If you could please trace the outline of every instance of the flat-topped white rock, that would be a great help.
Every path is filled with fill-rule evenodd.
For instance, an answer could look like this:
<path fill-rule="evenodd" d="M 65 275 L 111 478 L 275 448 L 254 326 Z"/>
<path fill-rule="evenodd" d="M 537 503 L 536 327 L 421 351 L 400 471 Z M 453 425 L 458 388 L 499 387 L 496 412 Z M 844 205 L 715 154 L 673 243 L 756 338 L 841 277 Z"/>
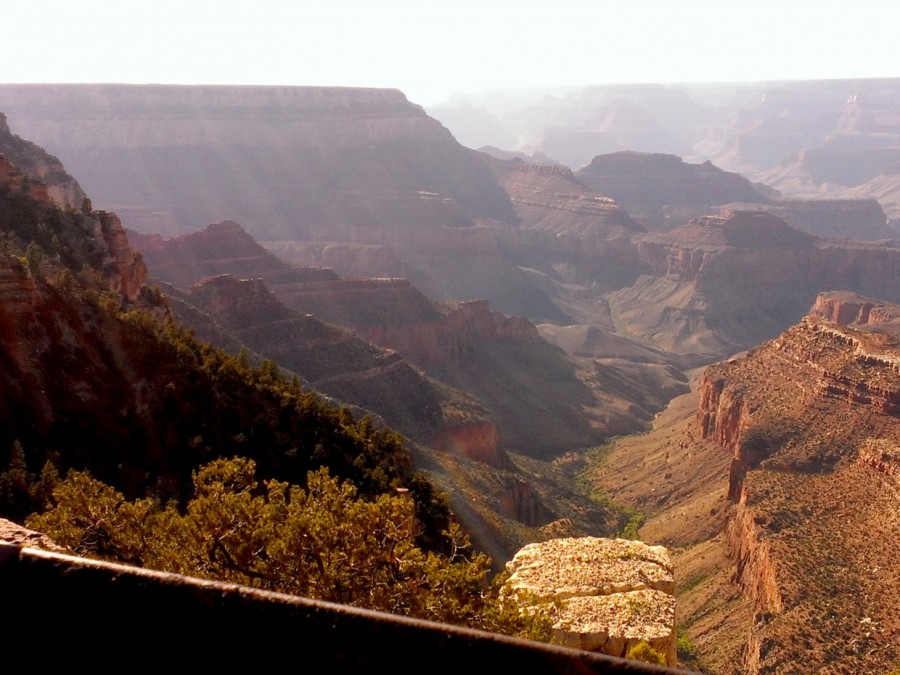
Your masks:
<path fill-rule="evenodd" d="M 676 664 L 674 576 L 672 564 L 666 548 L 629 540 L 581 537 L 557 539 L 528 545 L 519 551 L 507 565 L 511 575 L 506 585 L 512 595 L 524 603 L 531 599 L 561 601 L 560 616 L 553 629 L 555 639 L 564 645 L 621 656 L 640 641 L 645 641 L 665 656 L 668 665 Z"/>

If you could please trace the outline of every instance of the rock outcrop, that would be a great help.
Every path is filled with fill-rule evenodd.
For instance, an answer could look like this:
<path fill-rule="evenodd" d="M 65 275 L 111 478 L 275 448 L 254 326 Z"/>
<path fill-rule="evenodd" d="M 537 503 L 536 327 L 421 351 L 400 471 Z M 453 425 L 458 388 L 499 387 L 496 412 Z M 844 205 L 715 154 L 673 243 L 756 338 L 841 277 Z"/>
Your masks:
<path fill-rule="evenodd" d="M 436 382 L 414 367 L 396 351 L 378 348 L 346 329 L 323 322 L 313 315 L 297 313 L 286 306 L 262 279 L 238 279 L 228 274 L 207 278 L 193 285 L 185 299 L 204 311 L 240 343 L 262 356 L 297 374 L 311 387 L 343 402 L 374 413 L 391 427 L 419 442 L 430 443 L 443 450 L 499 468 L 511 468 L 511 462 L 500 446 L 500 437 L 488 413 L 473 400 Z M 178 304 L 173 304 L 176 316 L 195 329 L 201 339 L 214 339 L 218 337 L 207 324 L 196 322 L 193 314 Z"/>
<path fill-rule="evenodd" d="M 768 205 L 753 205 L 753 207 L 776 215 L 792 227 L 819 237 L 844 238 L 858 240 L 882 242 L 886 241 L 893 242 L 900 236 L 897 231 L 888 226 L 886 215 L 878 201 L 874 199 L 784 199 Z M 729 205 L 724 208 L 735 210 L 744 210 L 751 205 Z"/>
<path fill-rule="evenodd" d="M 505 587 L 512 596 L 527 602 L 556 600 L 560 603 L 559 618 L 553 628 L 555 639 L 566 645 L 622 657 L 631 648 L 643 640 L 664 655 L 669 666 L 676 664 L 674 574 L 668 552 L 662 546 L 649 546 L 637 541 L 585 537 L 557 539 L 527 545 L 506 565 L 510 575 Z"/>
<path fill-rule="evenodd" d="M 33 548 L 61 553 L 68 553 L 67 549 L 57 544 L 47 536 L 39 532 L 34 531 L 5 519 L 0 518 L 0 541 L 10 543 L 19 546 Z"/>
<path fill-rule="evenodd" d="M 78 211 L 70 207 L 66 212 L 74 225 L 68 233 L 55 232 L 55 241 L 47 232 L 45 222 L 45 246 L 55 247 L 57 256 L 68 258 L 67 262 L 74 266 L 86 264 L 97 268 L 105 277 L 112 292 L 120 294 L 133 302 L 146 278 L 146 265 L 131 247 L 126 233 L 118 217 L 112 213 L 92 210 L 91 205 L 78 188 L 72 194 L 82 197 Z M 29 200 L 50 213 L 58 206 L 72 207 L 56 188 L 63 184 L 78 187 L 55 158 L 50 157 L 36 146 L 11 135 L 0 119 L 0 148 L 11 157 L 17 157 L 26 162 L 27 171 L 15 164 L 4 154 L 0 154 L 0 190 Z M 12 211 L 5 217 L 2 229 L 9 231 L 16 226 L 15 219 L 21 216 Z M 56 182 L 43 183 L 43 179 Z"/>
<path fill-rule="evenodd" d="M 730 672 L 763 672 L 792 664 L 798 639 L 808 644 L 809 667 L 862 672 L 886 667 L 900 656 L 896 648 L 900 625 L 896 618 L 900 595 L 884 591 L 884 583 L 900 574 L 900 562 L 879 543 L 896 539 L 899 533 L 896 448 L 900 440 L 900 329 L 896 321 L 900 307 L 848 293 L 829 293 L 819 296 L 808 318 L 742 357 L 708 368 L 702 382 L 698 424 L 701 437 L 714 439 L 730 457 L 728 496 L 734 504 L 725 529 L 736 581 L 756 613 L 742 666 Z"/>
<path fill-rule="evenodd" d="M 42 147 L 11 134 L 5 113 L 0 112 L 0 155 L 5 155 L 7 159 L 19 169 L 43 187 L 35 188 L 43 191 L 39 199 L 51 199 L 60 206 L 65 207 L 81 208 L 85 194 L 76 180 L 66 172 L 60 160 L 48 153 Z M 3 169 L 4 174 L 9 170 Z"/>
<path fill-rule="evenodd" d="M 734 202 L 769 203 L 771 199 L 761 193 L 742 175 L 721 170 L 708 161 L 701 164 L 689 164 L 674 155 L 627 152 L 619 152 L 595 157 L 590 164 L 577 172 L 576 177 L 589 188 L 614 199 L 651 229 L 668 230 L 689 220 L 709 212 L 722 205 Z"/>

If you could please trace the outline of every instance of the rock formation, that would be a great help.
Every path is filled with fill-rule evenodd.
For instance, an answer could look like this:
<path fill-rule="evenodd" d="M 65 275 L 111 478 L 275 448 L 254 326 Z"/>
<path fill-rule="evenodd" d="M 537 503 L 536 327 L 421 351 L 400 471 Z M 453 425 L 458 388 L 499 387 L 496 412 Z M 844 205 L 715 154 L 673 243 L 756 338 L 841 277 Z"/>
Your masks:
<path fill-rule="evenodd" d="M 665 548 L 628 540 L 585 537 L 557 539 L 531 544 L 520 550 L 506 566 L 511 575 L 505 585 L 514 598 L 519 598 L 521 602 L 560 601 L 559 618 L 553 628 L 554 638 L 565 645 L 620 656 L 643 640 L 665 656 L 668 665 L 676 664 L 674 576 L 671 560 Z"/>
<path fill-rule="evenodd" d="M 896 556 L 885 551 L 882 543 L 898 536 L 896 447 L 900 444 L 900 364 L 898 306 L 843 293 L 821 295 L 808 318 L 743 357 L 707 369 L 700 387 L 699 433 L 715 440 L 731 457 L 727 493 L 734 506 L 725 531 L 738 584 L 756 612 L 742 672 L 761 672 L 795 662 L 798 642 L 806 644 L 806 667 L 863 672 L 877 670 L 896 662 L 900 623 L 896 619 L 900 599 L 894 591 L 884 591 L 900 573 Z"/>
<path fill-rule="evenodd" d="M 723 211 L 722 215 L 699 218 L 668 233 L 650 233 L 637 238 L 639 261 L 646 274 L 633 285 L 607 295 L 622 328 L 660 347 L 675 351 L 692 351 L 722 357 L 771 337 L 802 317 L 820 292 L 839 287 L 890 300 L 899 300 L 896 270 L 900 249 L 876 244 L 815 237 L 790 227 L 774 215 L 759 211 Z"/>
<path fill-rule="evenodd" d="M 194 284 L 186 299 L 206 312 L 242 344 L 264 357 L 297 374 L 312 388 L 345 403 L 376 414 L 391 427 L 417 441 L 434 444 L 440 448 L 498 468 L 510 468 L 510 460 L 499 444 L 499 435 L 487 412 L 470 398 L 426 377 L 395 351 L 380 349 L 352 334 L 349 330 L 328 324 L 309 314 L 300 314 L 286 307 L 261 279 L 240 280 L 228 275 L 218 275 Z M 175 304 L 176 316 L 195 328 L 202 339 L 216 338 L 204 324 L 194 325 L 191 315 Z"/>
<path fill-rule="evenodd" d="M 202 231 L 169 239 L 135 234 L 135 241 L 154 273 L 160 278 L 183 288 L 210 274 L 230 273 L 237 277 L 261 277 L 283 305 L 315 319 L 351 329 L 357 338 L 400 354 L 396 358 L 420 368 L 445 385 L 472 395 L 490 412 L 504 449 L 549 457 L 574 447 L 594 445 L 608 431 L 599 402 L 575 373 L 573 365 L 540 338 L 535 325 L 521 317 L 510 317 L 492 310 L 487 301 L 433 303 L 405 278 L 339 278 L 331 270 L 299 268 L 286 264 L 263 249 L 236 223 L 224 222 L 208 226 Z M 505 462 L 492 434 L 473 434 L 450 417 L 447 429 L 434 437 L 440 447 L 455 447 L 468 437 L 481 451 L 461 454 L 481 457 L 499 467 Z M 262 302 L 255 312 L 232 325 L 245 327 L 247 335 L 281 315 L 264 312 Z M 316 379 L 307 368 L 284 363 L 302 375 Z M 293 348 L 281 339 L 283 345 L 269 355 L 286 354 Z M 398 427 L 409 430 L 412 419 Z M 439 409 L 428 405 L 432 417 Z M 508 405 L 513 396 L 520 404 Z"/>
<path fill-rule="evenodd" d="M 60 206 L 68 207 L 69 217 L 78 221 L 76 227 L 67 233 L 57 232 L 55 243 L 44 222 L 46 242 L 58 249 L 56 253 L 74 267 L 89 263 L 102 269 L 111 290 L 133 301 L 146 278 L 146 266 L 130 245 L 126 232 L 116 214 L 91 209 L 90 201 L 84 198 L 77 184 L 62 168 L 60 163 L 35 145 L 10 134 L 5 124 L 0 119 L 0 147 L 4 154 L 0 154 L 0 189 L 6 195 L 20 195 L 47 212 L 46 219 L 54 208 Z M 2 225 L 3 231 L 10 231 L 17 226 L 19 203 L 5 214 Z M 78 203 L 79 212 L 72 208 L 69 198 L 83 197 Z M 12 162 L 10 158 L 18 158 L 25 163 L 25 169 Z"/>
<path fill-rule="evenodd" d="M 6 115 L 0 111 L 0 154 L 5 155 L 7 160 L 28 176 L 38 182 L 33 189 L 43 190 L 45 198 L 51 199 L 62 207 L 81 208 L 85 195 L 77 181 L 66 172 L 61 162 L 38 145 L 13 135 L 9 128 Z"/>
<path fill-rule="evenodd" d="M 884 211 L 878 201 L 871 199 L 783 199 L 769 205 L 754 205 L 750 207 L 766 211 L 777 216 L 796 229 L 821 237 L 844 238 L 868 241 L 896 241 L 899 232 L 888 226 Z M 746 210 L 749 206 L 733 205 L 725 205 L 725 209 Z"/>
<path fill-rule="evenodd" d="M 576 175 L 579 180 L 590 188 L 615 200 L 650 228 L 656 230 L 668 230 L 691 219 L 708 213 L 718 206 L 734 202 L 769 203 L 770 199 L 754 187 L 749 180 L 739 174 L 723 171 L 708 161 L 701 164 L 690 164 L 673 155 L 625 152 L 596 156 L 589 165 L 579 170 Z"/>

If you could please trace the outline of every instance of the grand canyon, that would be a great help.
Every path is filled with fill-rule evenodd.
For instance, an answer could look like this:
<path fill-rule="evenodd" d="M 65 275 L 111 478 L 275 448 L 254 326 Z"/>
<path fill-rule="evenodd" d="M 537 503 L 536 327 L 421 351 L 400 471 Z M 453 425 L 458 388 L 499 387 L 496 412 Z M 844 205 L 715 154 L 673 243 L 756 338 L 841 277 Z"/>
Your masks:
<path fill-rule="evenodd" d="M 432 546 L 448 521 L 458 522 L 477 551 L 523 578 L 528 564 L 563 569 L 559 550 L 541 563 L 538 544 L 620 537 L 649 545 L 614 554 L 664 571 L 666 635 L 646 639 L 670 665 L 705 673 L 889 673 L 900 667 L 900 510 L 900 201 L 900 79 L 710 85 L 593 87 L 504 110 L 489 96 L 422 109 L 398 90 L 326 87 L 112 85 L 0 85 L 0 358 L 0 479 L 1 516 L 20 523 L 47 504 L 47 462 L 61 471 L 89 469 L 128 498 L 185 499 L 198 466 L 219 457 L 249 456 L 268 477 L 297 482 L 319 463 L 375 494 L 411 493 Z M 603 644 L 622 657 L 635 641 L 591 631 L 565 644 Z M 662 594 L 662 590 L 644 580 L 614 594 Z"/>

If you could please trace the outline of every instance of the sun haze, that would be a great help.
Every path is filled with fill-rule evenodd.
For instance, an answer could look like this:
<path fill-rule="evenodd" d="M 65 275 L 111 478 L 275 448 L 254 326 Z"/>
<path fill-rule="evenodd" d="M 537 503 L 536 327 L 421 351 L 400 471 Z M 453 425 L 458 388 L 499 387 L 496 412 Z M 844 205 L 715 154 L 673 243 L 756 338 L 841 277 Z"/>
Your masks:
<path fill-rule="evenodd" d="M 435 3 L 406 0 L 350 0 L 312 1 L 160 0 L 154 3 L 135 0 L 30 0 L 6 9 L 4 42 L 7 54 L 15 55 L 0 66 L 0 82 L 79 82 L 257 84 L 366 86 L 400 88 L 416 103 L 434 104 L 454 93 L 488 89 L 640 82 L 738 81 L 897 76 L 893 31 L 900 13 L 896 6 L 865 0 L 852 3 L 761 0 L 753 4 L 707 0 L 667 1 L 558 0 L 540 5 L 512 0 L 463 0 Z"/>

